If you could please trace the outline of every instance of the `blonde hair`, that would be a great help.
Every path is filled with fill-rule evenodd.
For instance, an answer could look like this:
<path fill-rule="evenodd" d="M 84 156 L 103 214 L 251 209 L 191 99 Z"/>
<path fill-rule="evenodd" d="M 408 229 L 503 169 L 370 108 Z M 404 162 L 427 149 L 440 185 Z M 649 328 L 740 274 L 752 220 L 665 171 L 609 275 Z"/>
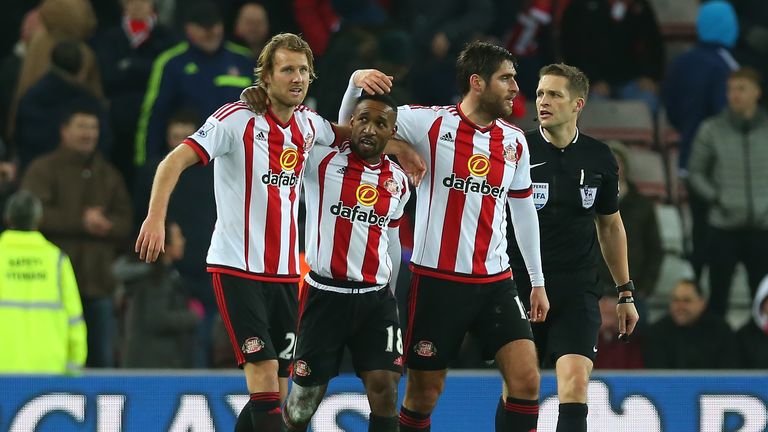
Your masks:
<path fill-rule="evenodd" d="M 309 68 L 310 82 L 316 78 L 314 67 L 313 54 L 309 45 L 301 36 L 290 33 L 280 33 L 271 38 L 270 40 L 262 50 L 257 61 L 257 65 L 254 70 L 254 85 L 267 89 L 263 79 L 265 74 L 269 74 L 273 71 L 274 63 L 274 56 L 278 49 L 283 48 L 287 49 L 291 51 L 304 53 L 307 57 Z"/>

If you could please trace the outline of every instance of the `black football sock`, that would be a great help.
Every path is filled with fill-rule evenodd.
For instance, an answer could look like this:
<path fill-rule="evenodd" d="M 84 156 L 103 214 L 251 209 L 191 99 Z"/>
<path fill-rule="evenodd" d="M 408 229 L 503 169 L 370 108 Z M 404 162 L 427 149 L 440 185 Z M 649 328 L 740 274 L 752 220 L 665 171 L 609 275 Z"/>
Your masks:
<path fill-rule="evenodd" d="M 397 432 L 399 425 L 399 416 L 383 417 L 377 416 L 372 413 L 370 415 L 368 432 Z"/>
<path fill-rule="evenodd" d="M 559 414 L 556 432 L 587 432 L 587 417 L 588 409 L 587 404 L 581 403 L 561 403 L 559 406 Z"/>
<path fill-rule="evenodd" d="M 430 431 L 431 420 L 430 419 L 430 414 L 424 414 L 409 410 L 402 405 L 399 416 L 400 430 L 402 432 L 426 432 Z"/>
<path fill-rule="evenodd" d="M 502 407 L 497 408 L 496 432 L 536 432 L 538 419 L 539 407 L 538 400 L 532 400 L 518 399 L 508 396 Z M 500 416 L 504 418 L 499 422 Z"/>

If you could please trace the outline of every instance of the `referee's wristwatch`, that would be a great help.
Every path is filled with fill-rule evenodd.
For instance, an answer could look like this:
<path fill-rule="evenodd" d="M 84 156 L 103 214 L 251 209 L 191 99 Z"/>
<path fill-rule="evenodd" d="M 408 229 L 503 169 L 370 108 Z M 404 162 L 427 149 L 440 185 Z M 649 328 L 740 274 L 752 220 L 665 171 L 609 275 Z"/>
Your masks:
<path fill-rule="evenodd" d="M 620 285 L 616 286 L 616 290 L 618 294 L 622 293 L 623 292 L 627 292 L 634 293 L 635 291 L 634 285 L 632 280 L 630 279 L 627 283 Z"/>

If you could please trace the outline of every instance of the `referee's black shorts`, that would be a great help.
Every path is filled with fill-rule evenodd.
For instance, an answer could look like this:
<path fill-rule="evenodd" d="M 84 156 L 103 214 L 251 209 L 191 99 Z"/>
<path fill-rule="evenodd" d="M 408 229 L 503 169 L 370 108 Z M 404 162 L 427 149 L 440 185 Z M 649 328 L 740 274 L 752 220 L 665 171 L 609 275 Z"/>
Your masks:
<path fill-rule="evenodd" d="M 544 323 L 532 323 L 534 338 L 542 368 L 553 368 L 560 357 L 567 354 L 579 354 L 594 361 L 597 353 L 597 342 L 601 319 L 599 307 L 598 281 L 596 272 L 582 271 L 564 273 L 545 273 L 545 285 L 550 303 L 550 310 Z M 530 296 L 531 286 L 526 274 L 514 272 L 522 300 L 529 311 L 530 308 Z"/>
<path fill-rule="evenodd" d="M 279 377 L 288 377 L 296 337 L 295 332 L 298 307 L 298 283 L 265 282 L 243 278 L 221 273 L 212 273 L 214 291 L 221 316 L 230 339 L 238 366 L 242 367 L 245 362 L 252 363 L 265 360 L 278 360 L 279 368 L 278 373 Z"/>

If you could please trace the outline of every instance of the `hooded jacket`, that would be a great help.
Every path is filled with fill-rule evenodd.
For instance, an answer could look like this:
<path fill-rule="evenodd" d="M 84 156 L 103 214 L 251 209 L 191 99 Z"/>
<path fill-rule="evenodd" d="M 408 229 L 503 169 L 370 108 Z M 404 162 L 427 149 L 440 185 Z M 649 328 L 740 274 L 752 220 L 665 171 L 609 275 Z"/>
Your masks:
<path fill-rule="evenodd" d="M 731 54 L 730 49 L 734 44 L 739 32 L 738 22 L 733 7 L 727 2 L 718 0 L 705 3 L 700 7 L 697 21 L 698 45 L 674 59 L 668 69 L 662 87 L 661 95 L 669 122 L 680 134 L 678 165 L 682 175 L 686 174 L 692 142 L 701 122 L 707 118 L 720 112 L 727 105 L 726 92 L 726 85 L 729 74 L 738 68 L 738 64 Z"/>

